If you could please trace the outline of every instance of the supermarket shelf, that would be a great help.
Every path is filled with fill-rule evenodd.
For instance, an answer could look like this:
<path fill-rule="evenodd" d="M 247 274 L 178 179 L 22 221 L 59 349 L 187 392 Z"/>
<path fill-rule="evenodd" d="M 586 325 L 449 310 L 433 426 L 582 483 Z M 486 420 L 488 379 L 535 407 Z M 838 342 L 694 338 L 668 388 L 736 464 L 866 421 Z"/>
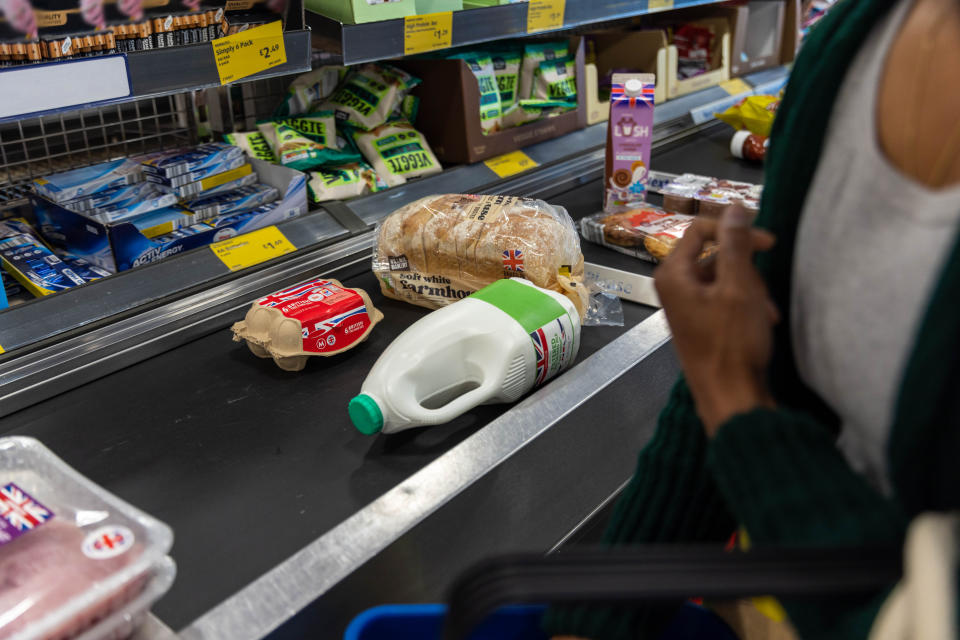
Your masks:
<path fill-rule="evenodd" d="M 57 352 L 60 348 L 46 344 L 76 335 L 76 346 L 69 350 L 71 357 L 88 357 L 88 352 L 106 346 L 99 342 L 94 349 L 83 337 L 98 325 L 123 318 L 151 306 L 155 307 L 205 287 L 236 278 L 208 248 L 199 249 L 52 296 L 0 312 L 0 333 L 3 347 L 10 353 L 21 347 L 29 347 L 22 358 L 13 353 L 0 357 L 0 399 L 4 408 L 0 415 L 36 399 L 29 391 L 34 381 L 43 381 L 51 376 L 48 352 Z M 439 193 L 507 191 L 547 199 L 560 191 L 601 177 L 606 124 L 601 123 L 524 149 L 525 153 L 540 165 L 537 169 L 502 180 L 483 163 L 455 167 L 436 176 L 344 203 L 331 203 L 326 209 L 278 225 L 291 242 L 307 255 L 353 235 L 358 236 L 395 209 L 424 196 Z M 687 129 L 695 123 L 691 115 L 701 104 L 713 102 L 727 93 L 716 87 L 658 105 L 655 114 L 654 144 L 668 140 L 675 132 Z M 757 79 L 767 83 L 777 80 L 773 73 L 745 77 L 752 86 Z M 781 68 L 780 77 L 785 78 L 787 71 Z"/>
<path fill-rule="evenodd" d="M 6 110 L 0 107 L 0 123 L 40 115 L 52 114 L 81 108 L 96 107 L 185 91 L 220 86 L 211 43 L 182 46 L 60 62 L 8 68 L 0 71 L 0 90 L 7 95 L 29 95 L 34 87 L 47 81 L 61 71 L 68 77 L 96 79 L 85 93 L 61 92 L 52 96 L 45 108 L 38 103 L 23 110 L 17 109 Z M 311 67 L 311 45 L 309 29 L 286 31 L 284 38 L 287 63 L 241 80 L 244 82 L 308 71 Z"/>
<path fill-rule="evenodd" d="M 340 22 L 307 10 L 307 22 L 314 31 L 315 46 L 339 54 L 343 65 L 400 57 L 404 56 L 404 19 L 398 19 L 353 25 Z M 456 47 L 527 35 L 527 1 L 513 4 L 453 12 L 452 47 Z M 582 0 L 566 2 L 563 30 L 651 13 L 647 0 Z M 671 3 L 673 9 L 716 3 L 718 0 L 676 0 Z"/>

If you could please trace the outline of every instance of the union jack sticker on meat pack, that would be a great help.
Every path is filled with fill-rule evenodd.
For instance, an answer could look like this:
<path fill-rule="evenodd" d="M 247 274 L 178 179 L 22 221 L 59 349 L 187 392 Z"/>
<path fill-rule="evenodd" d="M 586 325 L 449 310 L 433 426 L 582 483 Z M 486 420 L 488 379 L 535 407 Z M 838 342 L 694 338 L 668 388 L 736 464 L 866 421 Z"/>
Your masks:
<path fill-rule="evenodd" d="M 9 483 L 0 487 L 0 545 L 7 543 L 40 526 L 54 517 L 54 513 L 14 483 Z"/>

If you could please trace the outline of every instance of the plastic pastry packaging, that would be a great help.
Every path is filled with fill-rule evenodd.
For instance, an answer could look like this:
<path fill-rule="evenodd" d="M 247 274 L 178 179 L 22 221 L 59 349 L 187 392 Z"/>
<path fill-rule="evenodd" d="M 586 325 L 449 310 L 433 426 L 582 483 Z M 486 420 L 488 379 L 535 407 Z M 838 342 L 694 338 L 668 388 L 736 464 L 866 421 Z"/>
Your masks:
<path fill-rule="evenodd" d="M 351 72 L 332 95 L 321 103 L 321 109 L 335 112 L 337 122 L 364 130 L 371 130 L 384 124 L 390 115 L 403 100 L 407 93 L 420 82 L 417 78 L 391 65 L 368 63 L 360 66 Z"/>
<path fill-rule="evenodd" d="M 322 202 L 334 200 L 341 200 L 377 192 L 387 188 L 386 182 L 382 180 L 372 168 L 363 162 L 358 162 L 338 167 L 322 168 L 316 171 L 311 171 L 308 175 L 307 188 L 309 196 L 313 202 Z"/>
<path fill-rule="evenodd" d="M 628 210 L 612 213 L 599 213 L 583 218 L 580 223 L 581 232 L 585 239 L 628 255 L 652 262 L 661 260 L 671 253 L 684 232 L 695 220 L 694 216 L 681 213 L 669 212 L 654 206 L 643 206 Z"/>
<path fill-rule="evenodd" d="M 762 186 L 741 182 L 724 180 L 693 174 L 683 174 L 660 188 L 663 197 L 663 208 L 669 211 L 692 215 L 699 214 L 718 218 L 727 206 L 736 202 L 742 203 L 748 211 L 756 212 L 759 208 L 759 201 L 762 194 Z"/>
<path fill-rule="evenodd" d="M 386 296 L 433 309 L 442 307 L 465 297 L 499 279 L 520 276 L 540 287 L 560 292 L 572 300 L 583 318 L 587 295 L 583 282 L 584 263 L 576 227 L 565 209 L 539 200 L 500 195 L 476 195 L 448 194 L 425 197 L 394 211 L 377 227 L 373 261 L 373 269 Z"/>
<path fill-rule="evenodd" d="M 17 640 L 40 640 L 81 637 L 87 639 L 121 636 L 132 631 L 131 622 L 143 618 L 152 603 L 170 587 L 175 569 L 167 556 L 174 538 L 169 527 L 121 500 L 73 470 L 38 441 L 24 437 L 0 438 L 0 603 L 0 636 Z"/>
<path fill-rule="evenodd" d="M 364 157 L 388 186 L 392 187 L 404 184 L 408 179 L 436 174 L 442 171 L 442 167 L 424 137 L 409 122 L 395 121 L 368 132 L 355 132 L 354 139 Z"/>
<path fill-rule="evenodd" d="M 480 94 L 480 121 L 483 134 L 487 135 L 500 130 L 501 108 L 501 100 L 494 68 L 493 62 L 489 54 L 480 52 L 466 52 L 451 57 L 463 59 L 477 80 Z"/>
<path fill-rule="evenodd" d="M 566 58 L 570 55 L 568 42 L 563 41 L 557 42 L 534 42 L 525 44 L 523 58 L 521 66 L 518 99 L 523 100 L 533 97 L 534 79 L 535 72 L 539 68 L 539 64 L 544 61 Z"/>
<path fill-rule="evenodd" d="M 302 370 L 310 356 L 333 356 L 349 349 L 366 339 L 372 329 L 384 316 L 376 309 L 365 291 L 345 287 L 337 280 L 319 278 L 278 291 L 254 302 L 243 320 L 233 325 L 234 341 L 246 341 L 250 350 L 258 357 L 271 358 L 282 370 L 295 371 Z"/>

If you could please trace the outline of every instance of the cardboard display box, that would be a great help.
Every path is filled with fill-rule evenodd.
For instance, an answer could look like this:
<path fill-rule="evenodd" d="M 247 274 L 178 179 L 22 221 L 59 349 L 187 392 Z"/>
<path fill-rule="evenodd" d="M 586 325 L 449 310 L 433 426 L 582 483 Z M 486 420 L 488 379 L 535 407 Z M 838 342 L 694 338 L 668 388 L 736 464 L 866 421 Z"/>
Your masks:
<path fill-rule="evenodd" d="M 673 44 L 667 46 L 667 98 L 672 99 L 719 84 L 730 78 L 730 29 L 728 20 L 723 17 L 706 17 L 691 21 L 696 24 L 711 27 L 715 35 L 711 55 L 711 71 L 689 78 L 681 79 L 678 75 L 679 56 L 677 47 Z"/>
<path fill-rule="evenodd" d="M 404 60 L 397 64 L 420 78 L 423 82 L 412 92 L 420 98 L 416 128 L 424 134 L 437 157 L 443 162 L 460 164 L 477 162 L 569 133 L 586 125 L 584 61 L 584 46 L 582 37 L 570 38 L 570 50 L 575 51 L 578 107 L 564 114 L 486 135 L 482 132 L 479 113 L 480 94 L 477 79 L 463 60 L 432 59 Z"/>
<path fill-rule="evenodd" d="M 586 63 L 585 68 L 586 104 L 587 113 L 585 122 L 589 125 L 608 120 L 609 116 L 609 99 L 601 99 L 599 93 L 599 79 L 616 69 L 656 74 L 655 103 L 660 104 L 666 99 L 667 57 L 667 41 L 665 33 L 661 30 L 643 30 L 641 31 L 609 31 L 589 36 L 595 47 L 595 63 Z"/>
<path fill-rule="evenodd" d="M 382 2 L 372 3 L 367 0 L 305 0 L 304 6 L 309 10 L 347 24 L 356 24 L 395 19 L 417 14 L 416 0 L 392 0 L 388 2 Z"/>
<path fill-rule="evenodd" d="M 114 272 L 157 261 L 165 257 L 228 238 L 304 214 L 307 210 L 306 177 L 303 173 L 251 158 L 251 163 L 261 182 L 276 187 L 283 196 L 278 206 L 266 213 L 175 240 L 160 242 L 153 239 L 168 230 L 159 230 L 148 237 L 134 223 L 127 221 L 105 224 L 94 221 L 37 195 L 30 196 L 35 214 L 45 239 L 98 266 Z"/>

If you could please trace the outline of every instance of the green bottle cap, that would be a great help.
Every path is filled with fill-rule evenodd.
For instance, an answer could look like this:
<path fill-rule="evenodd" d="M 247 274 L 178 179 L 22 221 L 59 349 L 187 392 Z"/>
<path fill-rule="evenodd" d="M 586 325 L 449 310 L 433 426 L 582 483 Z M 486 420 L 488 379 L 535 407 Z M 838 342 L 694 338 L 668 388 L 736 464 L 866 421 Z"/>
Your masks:
<path fill-rule="evenodd" d="M 355 427 L 362 433 L 369 435 L 376 434 L 382 430 L 384 423 L 383 415 L 376 401 L 371 397 L 365 394 L 360 394 L 352 399 L 349 403 L 348 408 L 349 415 Z"/>

